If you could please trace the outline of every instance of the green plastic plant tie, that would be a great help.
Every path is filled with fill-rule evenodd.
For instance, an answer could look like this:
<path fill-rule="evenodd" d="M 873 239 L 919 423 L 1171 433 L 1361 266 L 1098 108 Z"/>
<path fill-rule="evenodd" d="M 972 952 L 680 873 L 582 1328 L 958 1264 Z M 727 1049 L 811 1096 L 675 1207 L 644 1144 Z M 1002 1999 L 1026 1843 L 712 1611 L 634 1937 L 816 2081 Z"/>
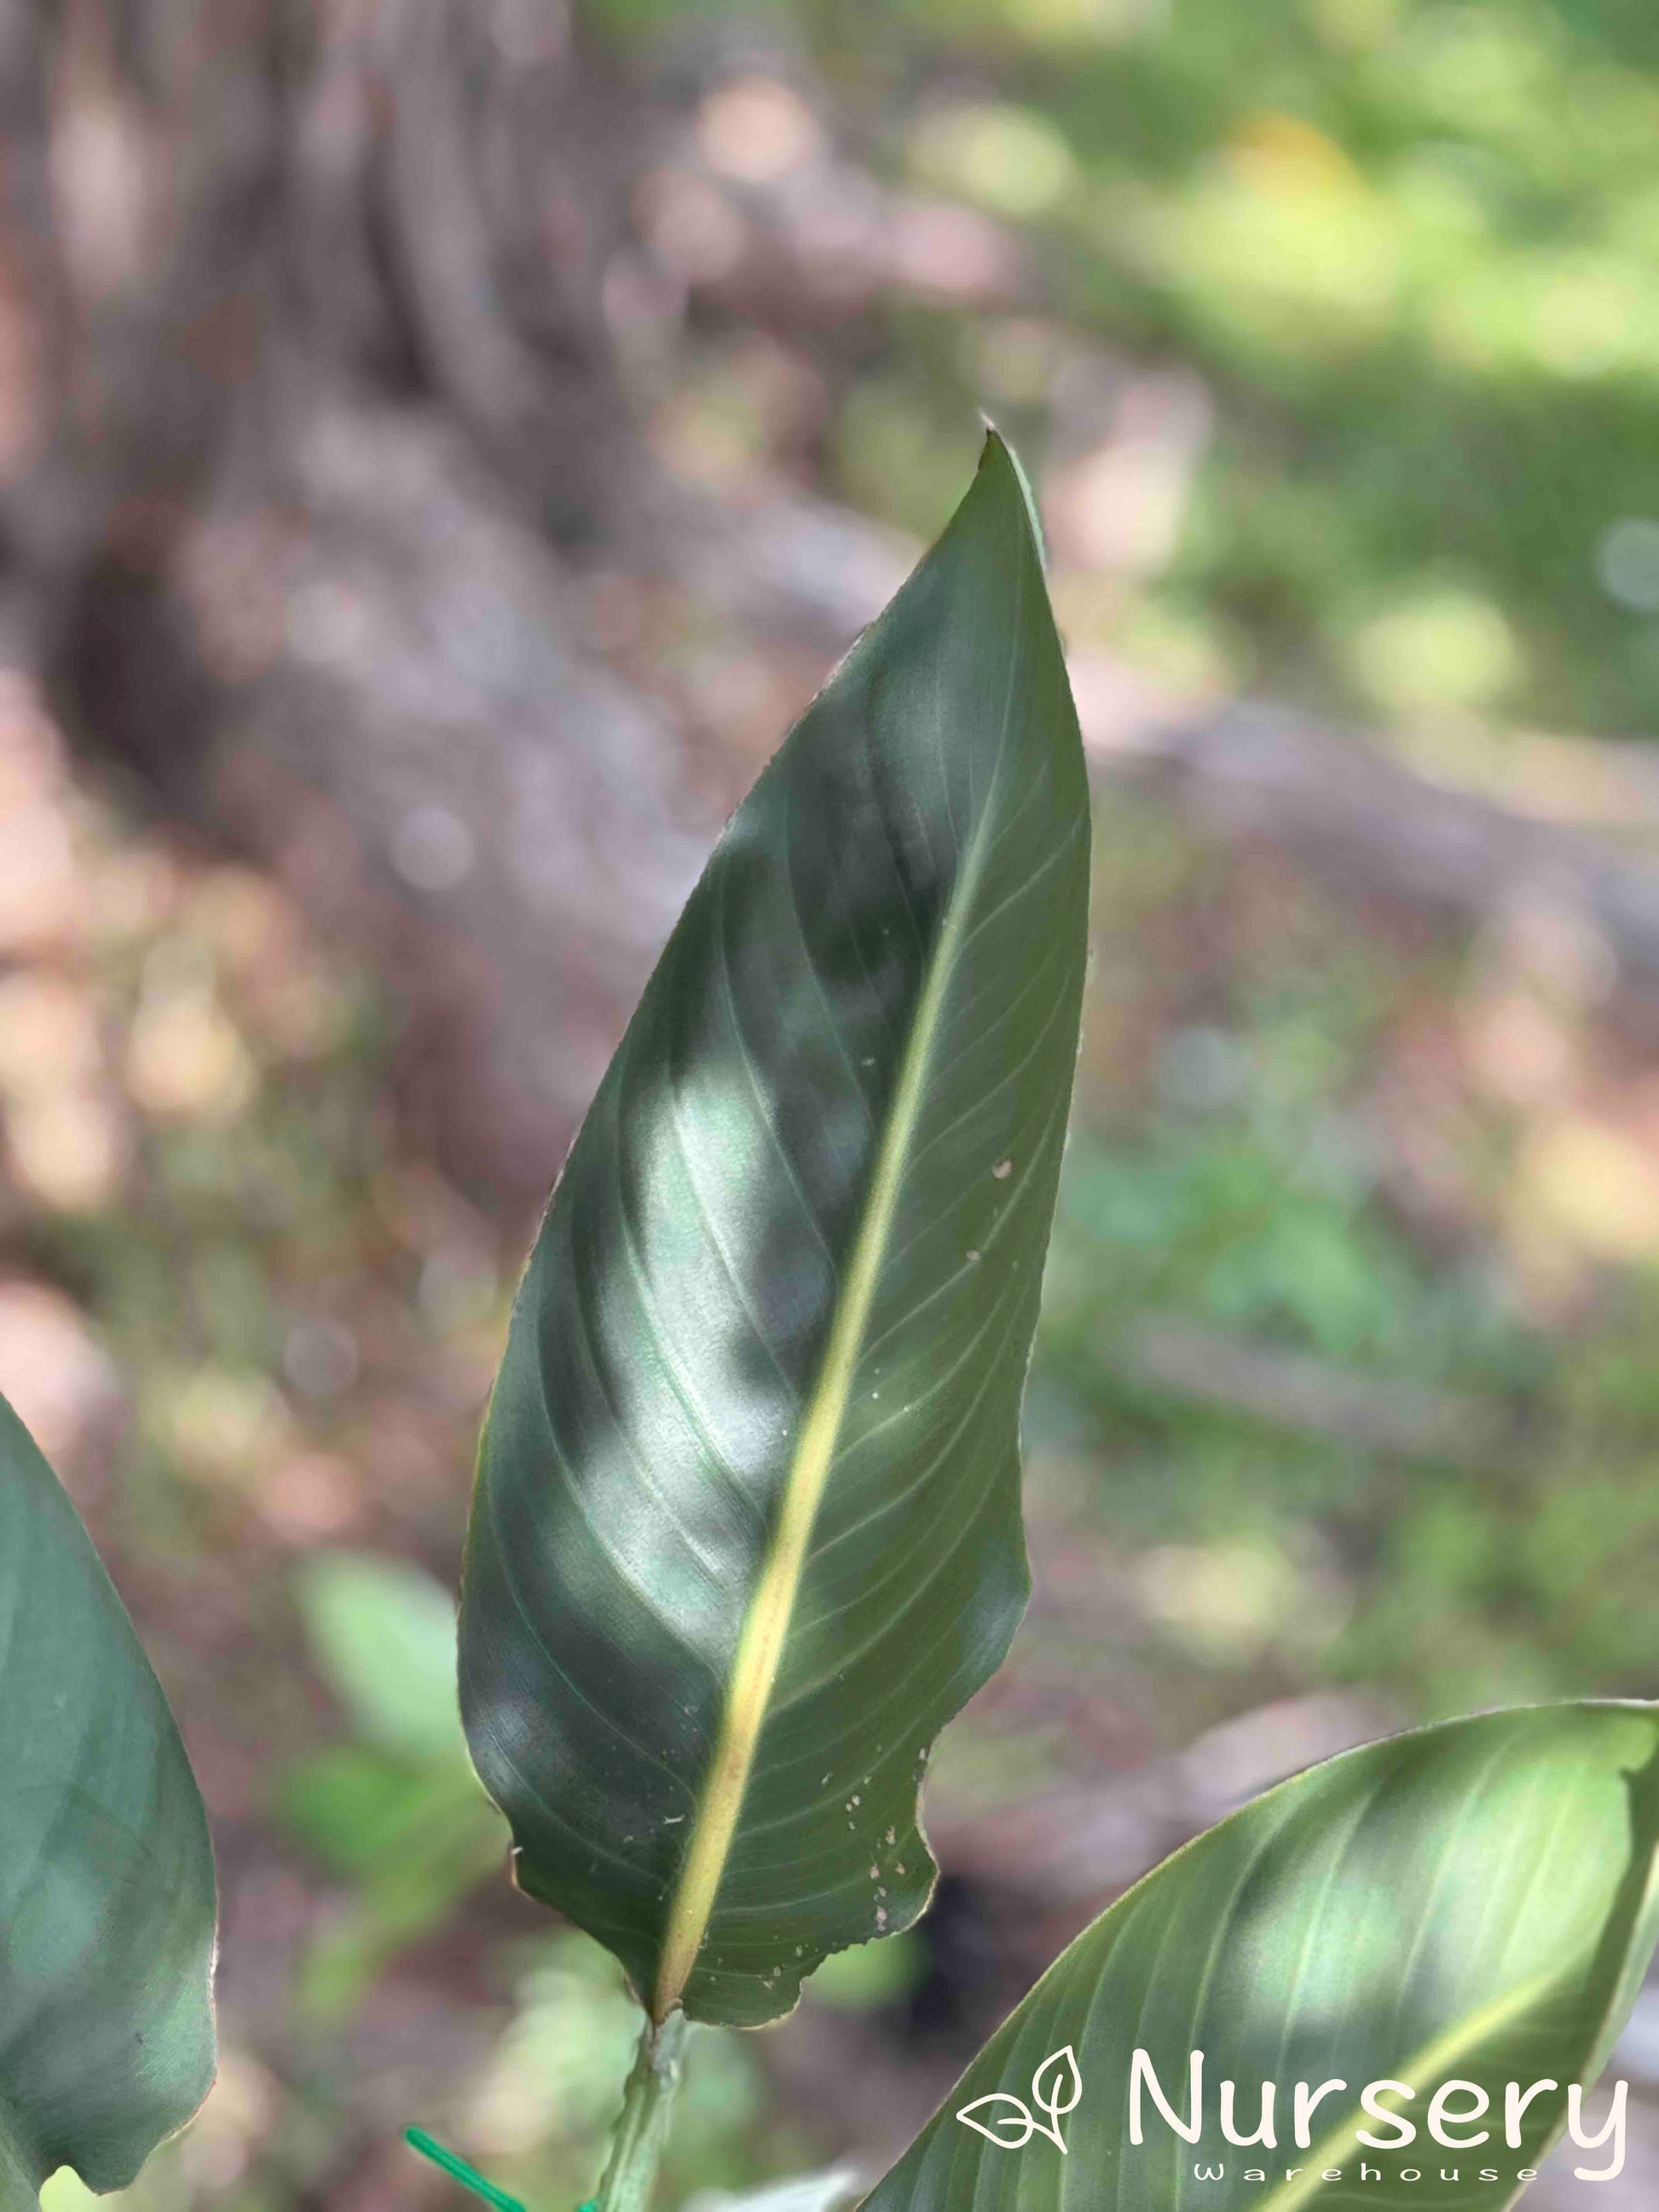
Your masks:
<path fill-rule="evenodd" d="M 501 2212 L 527 2212 L 521 2202 L 495 2187 L 457 2154 L 445 2148 L 423 2130 L 411 2125 L 404 2130 L 405 2140 L 412 2148 L 446 2172 L 463 2186 Z M 583 2212 L 593 2212 L 593 2208 L 583 2208 Z"/>

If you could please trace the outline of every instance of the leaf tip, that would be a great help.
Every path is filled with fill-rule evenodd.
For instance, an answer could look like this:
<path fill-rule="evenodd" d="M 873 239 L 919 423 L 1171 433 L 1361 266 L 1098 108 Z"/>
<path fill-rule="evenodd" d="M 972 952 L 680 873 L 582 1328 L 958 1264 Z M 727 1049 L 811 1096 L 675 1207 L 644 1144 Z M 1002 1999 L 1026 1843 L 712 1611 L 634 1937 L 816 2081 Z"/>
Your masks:
<path fill-rule="evenodd" d="M 1041 567 L 1046 570 L 1048 563 L 1046 539 L 1035 491 L 1029 477 L 1014 448 L 988 415 L 981 414 L 985 434 L 979 465 L 979 476 L 988 480 L 1003 478 L 1007 487 L 1015 492 Z"/>

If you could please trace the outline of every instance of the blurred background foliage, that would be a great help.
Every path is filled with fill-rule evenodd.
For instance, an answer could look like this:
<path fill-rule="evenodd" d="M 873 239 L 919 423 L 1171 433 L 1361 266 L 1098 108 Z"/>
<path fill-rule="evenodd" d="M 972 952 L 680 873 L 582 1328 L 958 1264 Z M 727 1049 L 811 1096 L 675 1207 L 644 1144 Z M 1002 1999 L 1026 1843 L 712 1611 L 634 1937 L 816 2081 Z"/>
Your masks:
<path fill-rule="evenodd" d="M 1118 446 L 1089 457 L 1066 508 L 1097 576 L 1066 599 L 1071 627 L 1175 672 L 1364 716 L 1486 713 L 1550 726 L 1625 732 L 1650 724 L 1659 700 L 1659 493 L 1653 365 L 1659 343 L 1659 256 L 1650 149 L 1659 121 L 1659 42 L 1640 9 L 1569 0 L 1273 0 L 1247 13 L 1159 0 L 1007 0 L 883 8 L 830 0 L 752 20 L 803 70 L 872 175 L 996 217 L 1041 274 L 1042 314 L 962 314 L 956 301 L 904 307 L 848 347 L 825 439 L 834 482 L 859 503 L 926 534 L 962 475 L 980 404 L 1041 451 L 1087 406 L 1091 344 L 1158 368 L 1117 396 Z M 613 0 L 602 15 L 636 49 L 681 58 L 713 41 L 708 18 Z M 744 175 L 743 118 L 715 108 L 714 166 Z M 729 379 L 715 379 L 708 404 L 734 411 Z"/>
<path fill-rule="evenodd" d="M 882 2161 L 1072 1929 L 1160 1854 L 1248 1791 L 1385 1726 L 1504 1700 L 1659 1692 L 1650 1594 L 1659 1550 L 1659 1028 L 1639 937 L 1659 898 L 1659 27 L 1621 0 L 796 0 L 733 15 L 664 0 L 589 0 L 577 15 L 501 5 L 489 63 L 515 99 L 544 65 L 629 130 L 572 134 L 532 256 L 592 276 L 593 356 L 544 331 L 539 374 L 614 384 L 615 425 L 499 450 L 446 380 L 466 331 L 411 264 L 401 279 L 432 325 L 355 362 L 385 388 L 376 430 L 240 497 L 250 453 L 272 449 L 293 348 L 205 323 L 219 380 L 265 408 L 202 476 L 113 491 L 76 597 L 42 621 L 121 379 L 99 355 L 105 408 L 53 429 L 22 279 L 49 236 L 68 267 L 76 360 L 161 298 L 159 248 L 132 215 L 132 151 L 164 105 L 83 7 L 46 23 L 54 228 L 33 213 L 0 254 L 0 465 L 11 486 L 0 720 L 0 1381 L 67 1475 L 173 1695 L 211 1806 L 224 1885 L 224 2069 L 204 2117 L 121 2202 L 250 2212 L 373 2212 L 459 2201 L 398 2141 L 418 2120 L 538 2207 L 574 2203 L 591 2184 L 632 2033 L 608 1960 L 510 1890 L 502 1825 L 470 1776 L 453 1703 L 453 1591 L 475 1436 L 538 1198 L 714 824 L 967 478 L 984 409 L 1016 437 L 1037 477 L 1099 796 L 1094 953 L 1077 1114 L 1027 1418 L 1035 1604 L 1010 1666 L 942 1744 L 928 1804 L 945 1881 L 921 1929 L 830 1963 L 780 2030 L 698 2041 L 665 2201 L 699 2207 L 836 2159 Z M 1304 832 L 1232 811 L 1159 733 L 1208 732 L 1224 770 L 1241 694 L 1295 717 Z M 423 14 L 365 4 L 276 14 L 339 108 Z M 487 866 L 518 725 L 567 781 L 529 860 Z M 538 1042 L 511 1069 L 528 1156 L 456 1077 L 496 1050 L 457 1006 Z M 1352 859 L 1350 726 L 1398 780 L 1360 791 L 1368 865 Z M 377 842 L 376 755 L 356 699 L 380 703 L 402 762 Z M 235 89 L 270 27 L 255 9 L 204 66 Z M 547 570 L 545 636 L 515 659 L 514 592 Z M 176 684 L 153 601 L 211 679 L 210 702 Z M 746 551 L 770 581 L 811 568 L 793 613 L 739 587 Z M 662 799 L 637 837 L 605 779 Z M 453 678 L 443 746 L 410 735 Z M 370 283 L 342 248 L 341 320 Z M 1482 836 L 1521 856 L 1489 883 Z"/>

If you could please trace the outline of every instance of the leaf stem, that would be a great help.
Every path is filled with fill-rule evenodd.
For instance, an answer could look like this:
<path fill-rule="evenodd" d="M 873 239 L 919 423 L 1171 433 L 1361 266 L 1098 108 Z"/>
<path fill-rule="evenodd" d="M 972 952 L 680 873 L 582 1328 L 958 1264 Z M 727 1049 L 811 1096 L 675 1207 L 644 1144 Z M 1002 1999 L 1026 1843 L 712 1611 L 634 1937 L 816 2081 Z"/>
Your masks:
<path fill-rule="evenodd" d="M 611 2146 L 611 2155 L 596 2200 L 597 2212 L 647 2212 L 666 2137 L 673 2099 L 680 2079 L 690 2024 L 678 2008 L 660 2025 L 646 2021 Z"/>

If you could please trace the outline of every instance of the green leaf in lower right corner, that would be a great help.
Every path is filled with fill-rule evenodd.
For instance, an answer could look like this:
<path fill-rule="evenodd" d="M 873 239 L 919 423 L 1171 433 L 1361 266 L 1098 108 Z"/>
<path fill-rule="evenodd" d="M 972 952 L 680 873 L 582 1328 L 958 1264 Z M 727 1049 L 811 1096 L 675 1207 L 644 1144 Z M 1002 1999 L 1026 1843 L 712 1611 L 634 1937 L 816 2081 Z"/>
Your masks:
<path fill-rule="evenodd" d="M 1594 2083 L 1630 2010 L 1659 1934 L 1659 1707 L 1631 1704 L 1580 1704 L 1506 1711 L 1441 1724 L 1351 1752 L 1282 1784 L 1193 1841 L 1121 1897 L 1070 1947 L 993 2038 L 917 2141 L 864 2203 L 870 2212 L 1231 2212 L 1414 2206 L 1432 2212 L 1490 2212 L 1512 2203 L 1569 2122 L 1570 2085 Z M 1608 2167 L 1620 2150 L 1618 2133 L 1573 2156 L 1587 2175 Z M 1154 2078 L 1178 2129 L 1152 2097 Z"/>

